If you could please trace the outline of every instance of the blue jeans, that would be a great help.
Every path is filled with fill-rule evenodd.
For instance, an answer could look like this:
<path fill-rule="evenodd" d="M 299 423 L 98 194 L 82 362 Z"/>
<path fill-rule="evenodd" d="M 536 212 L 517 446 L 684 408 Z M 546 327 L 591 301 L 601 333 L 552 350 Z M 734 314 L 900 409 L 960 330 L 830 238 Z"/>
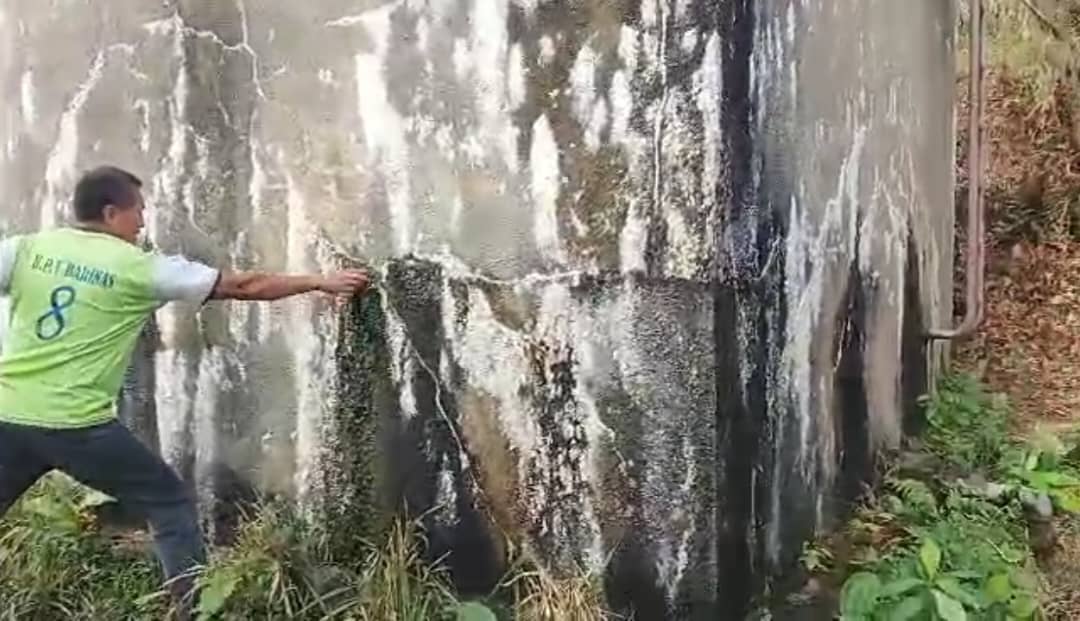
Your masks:
<path fill-rule="evenodd" d="M 153 535 L 157 554 L 167 580 L 177 579 L 205 562 L 205 550 L 194 501 L 179 477 L 163 460 L 144 445 L 118 421 L 87 428 L 60 430 L 0 423 L 0 515 L 4 514 L 11 505 L 42 476 L 53 469 L 61 471 L 84 484 L 116 498 L 122 505 L 135 511 L 149 522 Z M 171 590 L 177 593 L 182 584 L 189 588 L 192 581 L 180 578 Z"/>

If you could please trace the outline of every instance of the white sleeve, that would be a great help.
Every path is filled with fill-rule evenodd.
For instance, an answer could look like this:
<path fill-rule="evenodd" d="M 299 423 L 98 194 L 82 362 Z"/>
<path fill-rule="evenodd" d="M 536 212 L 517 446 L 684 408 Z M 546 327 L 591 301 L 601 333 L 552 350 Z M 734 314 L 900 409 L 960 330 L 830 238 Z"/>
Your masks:
<path fill-rule="evenodd" d="M 220 276 L 220 271 L 200 263 L 191 261 L 183 257 L 175 255 L 158 255 L 153 258 L 151 286 L 155 297 L 162 302 L 183 301 L 200 304 L 208 300 Z"/>
<path fill-rule="evenodd" d="M 9 291 L 18 251 L 21 236 L 15 236 L 7 238 L 0 242 L 0 294 L 7 294 Z"/>

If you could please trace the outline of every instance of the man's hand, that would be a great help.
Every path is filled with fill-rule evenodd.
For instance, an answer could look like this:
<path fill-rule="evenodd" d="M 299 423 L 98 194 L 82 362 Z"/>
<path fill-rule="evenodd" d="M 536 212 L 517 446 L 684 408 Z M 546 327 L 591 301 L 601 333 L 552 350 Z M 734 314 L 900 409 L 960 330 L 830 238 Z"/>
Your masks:
<path fill-rule="evenodd" d="M 363 270 L 344 270 L 323 276 L 318 286 L 318 291 L 337 296 L 350 296 L 366 291 L 370 284 L 369 274 Z"/>

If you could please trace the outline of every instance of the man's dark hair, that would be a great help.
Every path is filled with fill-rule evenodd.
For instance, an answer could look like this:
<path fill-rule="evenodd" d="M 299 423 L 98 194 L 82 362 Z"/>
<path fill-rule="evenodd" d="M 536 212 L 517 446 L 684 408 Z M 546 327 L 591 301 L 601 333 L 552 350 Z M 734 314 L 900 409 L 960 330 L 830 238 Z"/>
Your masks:
<path fill-rule="evenodd" d="M 77 183 L 74 194 L 74 214 L 77 220 L 86 222 L 103 220 L 105 208 L 110 205 L 125 208 L 135 205 L 137 191 L 142 187 L 142 181 L 132 173 L 113 166 L 102 166 L 85 173 Z"/>

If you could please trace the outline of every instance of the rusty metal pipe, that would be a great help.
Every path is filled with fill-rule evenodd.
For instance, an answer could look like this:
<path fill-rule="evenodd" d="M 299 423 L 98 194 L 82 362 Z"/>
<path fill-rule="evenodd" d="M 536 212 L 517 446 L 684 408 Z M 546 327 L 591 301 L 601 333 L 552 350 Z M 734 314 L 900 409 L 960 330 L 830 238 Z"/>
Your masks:
<path fill-rule="evenodd" d="M 968 216 L 965 282 L 966 286 L 966 304 L 965 315 L 959 326 L 952 329 L 931 329 L 928 333 L 929 339 L 950 340 L 968 336 L 976 330 L 983 319 L 985 307 L 985 272 L 986 256 L 985 233 L 985 207 L 983 193 L 983 148 L 982 122 L 984 99 L 984 37 L 982 0 L 970 0 L 970 8 L 969 143 L 968 164 Z"/>

